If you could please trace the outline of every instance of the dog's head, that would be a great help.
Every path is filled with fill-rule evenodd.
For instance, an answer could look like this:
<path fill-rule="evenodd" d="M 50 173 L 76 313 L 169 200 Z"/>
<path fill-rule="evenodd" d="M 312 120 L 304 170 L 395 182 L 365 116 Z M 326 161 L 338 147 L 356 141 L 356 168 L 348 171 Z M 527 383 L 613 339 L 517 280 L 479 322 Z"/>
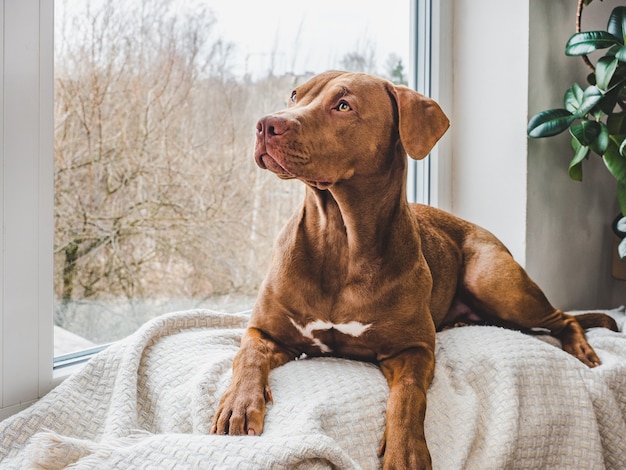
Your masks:
<path fill-rule="evenodd" d="M 262 168 L 272 171 L 282 178 L 297 178 L 318 189 L 326 189 L 337 183 L 358 175 L 365 176 L 381 173 L 398 158 L 405 159 L 406 152 L 414 159 L 423 159 L 449 127 L 449 121 L 436 102 L 404 86 L 397 86 L 388 81 L 366 74 L 331 71 L 318 75 L 293 91 L 288 108 L 264 117 L 257 123 L 256 162 Z"/>

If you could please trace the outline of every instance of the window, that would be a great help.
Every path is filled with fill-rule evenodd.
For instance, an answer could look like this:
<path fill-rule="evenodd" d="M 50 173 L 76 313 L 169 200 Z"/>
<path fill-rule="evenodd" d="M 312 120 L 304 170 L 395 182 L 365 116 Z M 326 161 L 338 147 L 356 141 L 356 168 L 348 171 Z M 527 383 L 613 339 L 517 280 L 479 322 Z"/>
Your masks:
<path fill-rule="evenodd" d="M 303 185 L 296 181 L 286 182 L 258 169 L 253 161 L 254 129 L 259 116 L 285 107 L 291 89 L 326 69 L 344 69 L 374 73 L 407 85 L 409 56 L 409 4 L 402 0 L 391 1 L 381 10 L 377 4 L 326 1 L 308 2 L 166 2 L 154 0 L 70 2 L 59 0 L 55 12 L 55 234 L 54 238 L 55 350 L 58 356 L 108 343 L 130 334 L 148 319 L 164 312 L 196 307 L 238 312 L 251 308 L 268 264 L 273 238 L 302 199 Z"/>
<path fill-rule="evenodd" d="M 297 182 L 292 189 L 285 181 L 272 187 L 271 175 L 251 167 L 246 138 L 232 127 L 215 136 L 220 150 L 229 150 L 231 159 L 218 168 L 222 179 L 192 181 L 184 178 L 194 171 L 185 166 L 189 162 L 180 160 L 181 150 L 189 150 L 192 162 L 206 156 L 210 147 L 197 135 L 187 132 L 187 139 L 177 143 L 170 139 L 179 125 L 190 117 L 178 116 L 178 121 L 168 125 L 159 119 L 170 104 L 157 86 L 163 80 L 178 80 L 182 85 L 169 96 L 181 107 L 207 107 L 226 96 L 230 101 L 218 104 L 233 113 L 241 111 L 241 103 L 254 99 L 264 99 L 254 114 L 246 108 L 248 127 L 256 118 L 283 105 L 291 87 L 311 73 L 331 67 L 375 66 L 364 70 L 384 74 L 392 70 L 389 65 L 403 65 L 395 68 L 397 79 L 407 70 L 410 86 L 416 85 L 415 51 L 401 50 L 408 47 L 409 18 L 414 29 L 429 21 L 429 9 L 418 15 L 421 5 L 435 4 L 431 9 L 437 14 L 439 2 L 416 0 L 414 3 L 399 0 L 385 5 L 385 10 L 407 8 L 410 3 L 413 11 L 396 10 L 389 19 L 381 9 L 364 12 L 364 19 L 354 16 L 354 10 L 343 16 L 338 2 L 315 2 L 315 8 L 333 14 L 332 30 L 317 31 L 317 38 L 307 36 L 314 33 L 319 20 L 306 13 L 307 5 L 283 2 L 277 22 L 257 33 L 250 42 L 239 44 L 236 53 L 229 45 L 240 39 L 228 34 L 238 28 L 231 23 L 242 15 L 219 9 L 232 2 L 214 2 L 215 23 L 209 32 L 213 40 L 221 38 L 222 42 L 210 42 L 215 60 L 200 70 L 185 68 L 201 64 L 201 55 L 210 51 L 198 48 L 191 64 L 189 56 L 177 56 L 179 45 L 167 41 L 168 36 L 144 38 L 144 46 L 154 41 L 162 48 L 158 50 L 174 53 L 174 56 L 152 57 L 147 50 L 145 59 L 162 60 L 163 76 L 154 77 L 151 100 L 153 107 L 146 110 L 144 102 L 143 114 L 112 116 L 125 119 L 130 130 L 130 120 L 145 118 L 147 110 L 155 126 L 167 131 L 159 137 L 154 134 L 153 146 L 169 157 L 159 161 L 160 172 L 151 180 L 129 159 L 122 171 L 110 171 L 105 160 L 117 148 L 93 145 L 91 148 L 83 140 L 71 153 L 71 145 L 59 152 L 59 132 L 68 139 L 82 124 L 76 116 L 68 117 L 72 106 L 89 104 L 69 100 L 85 84 L 71 79 L 71 73 L 87 72 L 81 65 L 102 65 L 104 62 L 85 62 L 75 55 L 72 61 L 61 64 L 58 60 L 55 78 L 53 63 L 55 55 L 81 52 L 76 39 L 53 22 L 68 19 L 70 9 L 89 4 L 93 15 L 107 2 L 72 0 L 6 2 L 0 12 L 4 35 L 0 35 L 0 129 L 4 145 L 0 150 L 2 162 L 0 213 L 3 221 L 2 248 L 2 302 L 0 311 L 0 419 L 20 410 L 44 394 L 67 373 L 67 368 L 53 373 L 53 356 L 85 347 L 84 339 L 96 345 L 115 339 L 130 330 L 120 330 L 109 336 L 89 336 L 82 331 L 81 320 L 63 325 L 70 333 L 79 335 L 77 346 L 53 352 L 53 314 L 56 310 L 55 321 L 61 323 L 59 308 L 63 306 L 63 268 L 66 257 L 79 256 L 80 243 L 61 233 L 59 218 L 68 220 L 86 211 L 85 203 L 74 206 L 77 213 L 63 215 L 57 206 L 61 198 L 73 198 L 72 191 L 79 191 L 68 177 L 73 162 L 93 165 L 91 174 L 80 174 L 81 182 L 90 181 L 95 191 L 91 196 L 96 203 L 104 188 L 113 195 L 125 184 L 146 196 L 137 207 L 130 207 L 138 217 L 123 227 L 118 214 L 101 214 L 101 222 L 89 224 L 109 233 L 108 241 L 130 227 L 153 236 L 148 243 L 133 240 L 117 254 L 103 242 L 93 237 L 93 255 L 100 264 L 79 273 L 68 268 L 65 274 L 75 280 L 69 297 L 74 313 L 86 307 L 80 304 L 96 304 L 109 323 L 129 328 L 128 323 L 143 321 L 142 314 L 137 314 L 136 298 L 150 305 L 150 314 L 160 313 L 151 303 L 160 300 L 146 294 L 148 286 L 126 285 L 119 281 L 107 294 L 99 297 L 92 293 L 99 286 L 90 283 L 104 275 L 108 257 L 122 253 L 130 255 L 127 267 L 122 264 L 110 272 L 124 268 L 129 273 L 146 265 L 162 273 L 180 273 L 191 293 L 208 291 L 206 278 L 190 276 L 194 269 L 202 271 L 204 265 L 194 265 L 194 249 L 184 244 L 167 245 L 166 233 L 177 211 L 195 224 L 194 215 L 177 207 L 177 200 L 165 199 L 180 194 L 199 196 L 207 187 L 218 185 L 224 191 L 212 192 L 212 199 L 203 199 L 207 215 L 219 204 L 225 204 L 232 193 L 245 199 L 241 205 L 251 209 L 269 202 L 260 198 L 277 197 L 270 217 L 265 213 L 252 233 L 251 224 L 235 211 L 228 220 L 220 222 L 247 231 L 247 239 L 259 239 L 267 247 L 274 231 L 299 196 Z M 222 285 L 211 292 L 228 292 L 228 286 L 252 286 L 262 274 L 263 261 L 257 259 L 264 250 L 246 245 L 243 254 L 258 262 L 255 269 L 225 269 L 210 286 Z M 159 20 L 166 33 L 182 38 L 185 46 L 193 49 L 199 39 L 189 35 L 181 20 L 172 19 L 190 12 L 180 9 L 194 2 L 176 2 L 177 7 Z M 215 95 L 203 94 L 198 100 L 185 100 L 185 70 L 201 81 L 193 91 L 216 87 L 225 93 Z M 120 41 L 120 54 L 108 70 L 110 73 L 127 73 L 127 66 L 115 69 L 125 59 L 139 60 L 142 56 L 127 55 L 129 43 Z M 229 240 L 206 236 L 202 241 L 220 244 L 214 271 L 220 271 L 220 261 L 229 257 Z M 222 115 L 217 122 L 206 119 L 193 121 L 199 127 L 223 128 L 233 122 L 232 115 Z M 117 92 L 138 90 L 126 99 L 140 97 L 140 86 L 126 77 L 126 88 L 119 88 L 119 83 L 108 82 Z M 115 309 L 122 299 L 132 307 L 136 318 L 122 316 Z M 147 214 L 165 213 L 162 225 L 147 225 Z M 379 49 L 377 40 L 393 38 L 392 32 L 404 31 L 399 39 L 392 39 L 392 46 Z M 234 307 L 219 303 L 214 308 L 233 309 L 246 308 L 252 299 L 252 289 L 247 291 L 248 302 Z M 325 38 L 340 32 L 352 35 L 329 45 Z M 54 99 L 61 79 L 68 95 L 65 100 Z M 205 305 L 190 294 L 180 306 Z M 138 129 L 123 134 L 126 141 L 139 142 Z M 160 251 L 170 256 L 158 259 L 149 256 L 145 262 L 139 256 Z M 186 255 L 188 264 L 176 264 L 174 254 Z M 246 8 L 267 6 L 268 2 L 245 2 Z M 163 194 L 164 184 L 176 188 L 175 194 Z M 128 8 L 138 8 L 135 2 L 121 2 Z M 199 25 L 201 18 L 192 15 L 191 24 Z M 137 62 L 126 64 L 135 70 L 142 70 Z M 235 160 L 237 148 L 246 162 Z M 52 37 L 62 49 L 54 51 Z M 387 62 L 393 52 L 399 61 Z M 261 43 L 271 45 L 263 50 L 256 49 Z M 154 201 L 166 204 L 158 211 Z M 287 22 L 284 15 L 291 12 L 293 19 Z M 260 193 L 254 191 L 256 184 L 265 190 Z M 130 178 L 140 172 L 145 179 Z M 86 161 L 77 160 L 83 150 Z M 359 10 L 370 7 L 359 2 Z M 221 227 L 208 227 L 214 232 Z M 210 83 L 209 77 L 220 79 Z M 289 44 L 292 52 L 282 46 Z M 81 27 L 96 27 L 95 23 Z"/>

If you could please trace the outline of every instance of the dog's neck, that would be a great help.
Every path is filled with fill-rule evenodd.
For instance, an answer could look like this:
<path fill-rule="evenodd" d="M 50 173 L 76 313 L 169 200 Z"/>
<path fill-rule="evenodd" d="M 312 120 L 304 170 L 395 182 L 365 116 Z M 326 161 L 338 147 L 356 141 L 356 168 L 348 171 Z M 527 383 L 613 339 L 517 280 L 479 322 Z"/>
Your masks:
<path fill-rule="evenodd" d="M 364 260 L 378 258 L 384 254 L 389 244 L 390 232 L 395 230 L 398 222 L 410 212 L 406 195 L 406 168 L 400 168 L 393 171 L 402 171 L 403 177 L 386 175 L 368 176 L 366 182 L 359 180 L 365 177 L 355 176 L 349 180 L 340 182 L 325 191 L 307 186 L 304 205 L 304 215 L 308 230 L 320 233 L 318 240 L 324 240 L 326 245 L 334 244 L 338 247 L 343 244 L 348 251 L 349 257 L 353 259 L 359 258 Z"/>

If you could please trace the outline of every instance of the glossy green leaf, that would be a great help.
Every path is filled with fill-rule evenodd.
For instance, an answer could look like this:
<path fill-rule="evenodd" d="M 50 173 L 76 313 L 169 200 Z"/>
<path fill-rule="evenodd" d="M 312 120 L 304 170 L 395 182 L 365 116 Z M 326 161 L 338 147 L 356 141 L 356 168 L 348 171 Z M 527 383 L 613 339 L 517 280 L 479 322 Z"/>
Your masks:
<path fill-rule="evenodd" d="M 596 67 L 596 71 L 595 71 L 597 87 L 601 90 L 606 91 L 608 90 L 610 82 L 617 68 L 618 62 L 616 58 L 607 57 L 603 57 L 598 60 Z"/>
<path fill-rule="evenodd" d="M 605 115 L 610 115 L 614 112 L 617 101 L 622 87 L 614 85 L 611 85 L 611 88 L 605 93 L 603 97 L 597 105 L 596 110 L 601 110 Z"/>
<path fill-rule="evenodd" d="M 608 116 L 607 121 L 607 126 L 610 134 L 616 135 L 619 134 L 626 134 L 626 121 L 624 113 L 616 113 Z"/>
<path fill-rule="evenodd" d="M 582 101 L 578 110 L 575 114 L 578 117 L 583 117 L 595 107 L 600 101 L 603 97 L 603 94 L 599 88 L 595 86 L 590 86 L 584 90 L 583 97 Z"/>
<path fill-rule="evenodd" d="M 619 183 L 626 184 L 626 157 L 620 154 L 618 145 L 612 137 L 606 151 L 603 156 L 603 159 L 606 166 Z"/>
<path fill-rule="evenodd" d="M 587 83 L 591 85 L 597 85 L 596 82 L 595 73 L 593 72 L 589 74 L 588 74 L 586 78 Z"/>
<path fill-rule="evenodd" d="M 570 178 L 576 181 L 582 181 L 583 177 L 582 161 L 586 158 L 589 152 L 589 148 L 580 144 L 574 137 L 572 140 L 572 146 L 575 150 L 575 154 L 569 165 L 568 171 Z"/>
<path fill-rule="evenodd" d="M 581 145 L 586 146 L 590 146 L 596 139 L 600 133 L 600 126 L 598 122 L 589 120 L 584 120 L 579 124 L 571 126 L 570 131 L 572 135 L 576 138 Z"/>
<path fill-rule="evenodd" d="M 626 238 L 625 238 L 621 240 L 621 241 L 618 245 L 618 253 L 621 259 L 622 259 L 626 258 Z"/>
<path fill-rule="evenodd" d="M 605 52 L 605 56 L 608 57 L 614 58 L 616 54 L 622 46 L 622 44 L 616 44 L 610 48 Z"/>
<path fill-rule="evenodd" d="M 577 84 L 579 83 L 574 83 L 566 92 L 564 98 L 564 104 L 566 110 L 573 114 L 577 113 L 583 100 L 584 92 L 582 88 Z"/>
<path fill-rule="evenodd" d="M 589 54 L 597 50 L 608 48 L 616 44 L 622 44 L 620 39 L 606 31 L 599 30 L 601 31 L 593 31 L 576 33 L 570 38 L 566 45 L 565 54 L 569 56 L 576 56 Z"/>
<path fill-rule="evenodd" d="M 568 173 L 570 177 L 572 180 L 582 182 L 583 178 L 583 172 L 582 163 L 579 163 L 574 165 L 570 164 L 569 168 L 568 169 Z"/>
<path fill-rule="evenodd" d="M 626 62 L 626 46 L 623 46 L 617 50 L 615 54 L 615 58 L 620 61 L 622 62 Z"/>
<path fill-rule="evenodd" d="M 607 148 L 610 141 L 610 135 L 607 127 L 603 122 L 598 122 L 600 128 L 600 132 L 594 141 L 590 145 L 592 150 L 599 155 L 603 155 L 606 151 Z"/>
<path fill-rule="evenodd" d="M 626 7 L 622 6 L 614 8 L 610 16 L 607 26 L 607 31 L 612 35 L 617 38 L 621 40 L 623 45 L 626 41 Z"/>
<path fill-rule="evenodd" d="M 560 133 L 567 129 L 576 118 L 572 113 L 564 109 L 553 109 L 538 113 L 530 119 L 527 130 L 529 137 L 534 138 L 547 137 L 555 135 Z"/>
<path fill-rule="evenodd" d="M 575 115 L 575 117 L 583 117 L 595 107 L 602 99 L 604 95 L 598 87 L 591 85 L 584 90 L 576 83 L 574 83 L 571 88 L 566 91 L 564 98 L 564 103 L 566 110 Z"/>

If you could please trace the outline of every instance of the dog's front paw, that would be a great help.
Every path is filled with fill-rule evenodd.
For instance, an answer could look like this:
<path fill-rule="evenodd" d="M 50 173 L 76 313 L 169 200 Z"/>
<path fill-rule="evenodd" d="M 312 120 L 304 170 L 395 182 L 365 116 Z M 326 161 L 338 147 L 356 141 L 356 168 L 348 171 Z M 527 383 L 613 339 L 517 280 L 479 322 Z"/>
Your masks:
<path fill-rule="evenodd" d="M 383 470 L 404 470 L 408 469 L 415 470 L 432 470 L 431 458 L 425 440 L 409 438 L 401 441 L 392 443 L 387 441 L 385 436 L 379 450 L 379 457 L 384 455 L 383 466 Z"/>
<path fill-rule="evenodd" d="M 211 434 L 248 435 L 257 435 L 261 434 L 266 410 L 266 401 L 272 401 L 271 391 L 268 386 L 262 387 L 248 387 L 243 385 L 235 386 L 231 384 L 227 391 L 221 399 L 211 427 Z"/>

